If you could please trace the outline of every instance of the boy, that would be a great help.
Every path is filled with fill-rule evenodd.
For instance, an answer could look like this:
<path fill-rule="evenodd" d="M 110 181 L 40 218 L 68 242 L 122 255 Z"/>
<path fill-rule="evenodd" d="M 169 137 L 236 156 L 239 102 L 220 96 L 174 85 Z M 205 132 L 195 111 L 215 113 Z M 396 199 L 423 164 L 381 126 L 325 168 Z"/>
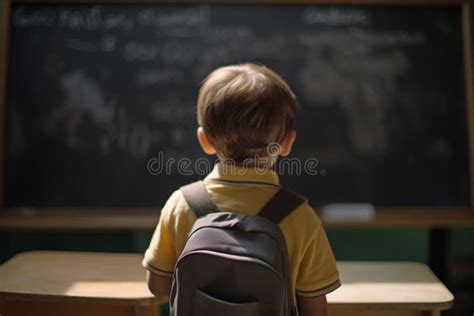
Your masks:
<path fill-rule="evenodd" d="M 198 123 L 197 138 L 204 152 L 210 155 L 216 154 L 219 160 L 213 171 L 203 180 L 212 199 L 222 212 L 230 212 L 242 209 L 241 213 L 255 215 L 278 190 L 278 176 L 271 168 L 278 155 L 287 156 L 297 135 L 292 126 L 297 107 L 295 96 L 282 78 L 266 67 L 252 64 L 244 64 L 219 68 L 212 72 L 204 81 L 200 89 L 197 104 L 197 117 Z M 292 301 L 301 316 L 327 315 L 326 295 L 340 286 L 339 278 L 334 257 L 319 218 L 307 203 L 303 203 L 279 224 L 288 248 Z M 171 196 L 162 210 L 159 222 L 143 261 L 144 267 L 148 270 L 147 275 L 149 288 L 156 296 L 169 296 L 174 268 L 176 262 L 185 245 L 187 235 L 196 220 L 196 216 L 184 200 L 181 191 L 177 190 Z M 278 143 L 277 153 L 272 147 Z"/>

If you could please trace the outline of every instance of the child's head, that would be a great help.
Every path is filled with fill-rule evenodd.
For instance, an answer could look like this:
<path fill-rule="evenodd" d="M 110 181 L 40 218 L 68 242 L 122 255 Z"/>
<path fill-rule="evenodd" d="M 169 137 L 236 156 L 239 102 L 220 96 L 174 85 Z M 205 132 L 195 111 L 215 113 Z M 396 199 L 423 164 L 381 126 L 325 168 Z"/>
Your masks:
<path fill-rule="evenodd" d="M 253 64 L 241 64 L 222 67 L 215 70 L 207 76 L 200 89 L 197 104 L 198 138 L 205 152 L 209 154 L 216 153 L 220 159 L 227 160 L 231 159 L 239 164 L 249 159 L 264 158 L 268 156 L 268 145 L 275 143 L 280 144 L 279 155 L 288 155 L 296 135 L 292 125 L 297 107 L 295 95 L 281 77 L 266 67 Z"/>

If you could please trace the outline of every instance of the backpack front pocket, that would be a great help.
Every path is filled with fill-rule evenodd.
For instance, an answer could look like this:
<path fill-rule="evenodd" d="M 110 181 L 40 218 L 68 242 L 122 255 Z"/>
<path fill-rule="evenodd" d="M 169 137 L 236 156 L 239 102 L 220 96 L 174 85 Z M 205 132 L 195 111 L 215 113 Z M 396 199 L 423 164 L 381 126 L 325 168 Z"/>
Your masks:
<path fill-rule="evenodd" d="M 229 302 L 224 300 L 218 299 L 207 294 L 199 290 L 196 290 L 195 293 L 193 311 L 193 316 L 217 315 L 234 316 L 259 316 L 259 302 L 237 303 Z"/>

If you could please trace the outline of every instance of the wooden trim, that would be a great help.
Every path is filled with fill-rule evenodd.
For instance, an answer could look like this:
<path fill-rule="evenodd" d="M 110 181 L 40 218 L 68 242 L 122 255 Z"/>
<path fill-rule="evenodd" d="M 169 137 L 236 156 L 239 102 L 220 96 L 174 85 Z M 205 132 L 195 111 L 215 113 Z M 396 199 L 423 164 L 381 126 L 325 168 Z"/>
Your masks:
<path fill-rule="evenodd" d="M 376 215 L 371 219 L 363 221 L 361 220 L 333 220 L 335 219 L 327 220 L 321 216 L 324 227 L 334 229 L 381 229 L 422 229 L 445 228 L 457 228 L 474 227 L 474 212 L 469 208 L 450 208 L 432 208 L 418 209 L 400 208 L 398 209 L 381 209 L 376 211 Z"/>
<path fill-rule="evenodd" d="M 63 230 L 67 229 L 84 230 L 131 230 L 142 229 L 146 230 L 155 228 L 159 218 L 159 209 L 141 208 L 143 209 L 35 209 L 29 210 L 5 209 L 0 212 L 0 229 L 7 230 Z M 377 229 L 381 228 L 392 229 L 419 229 L 442 228 L 455 228 L 474 227 L 474 212 L 468 208 L 398 208 L 396 209 L 378 209 L 375 216 L 369 220 L 346 219 L 337 220 L 327 219 L 320 215 L 325 228 L 336 229 Z"/>
<path fill-rule="evenodd" d="M 2 27 L 3 31 L 0 35 L 3 38 L 2 43 L 2 47 L 0 50 L 0 205 L 4 206 L 5 184 L 5 174 L 6 152 L 5 154 L 6 146 L 6 100 L 7 80 L 9 40 L 9 30 L 10 8 L 10 0 L 4 0 L 2 8 L 3 12 L 3 16 L 1 18 L 3 22 Z"/>
<path fill-rule="evenodd" d="M 67 209 L 44 209 L 40 208 L 34 209 L 26 209 L 4 208 L 0 213 L 0 229 L 25 229 L 29 230 L 33 229 L 56 230 L 68 229 L 89 230 L 105 229 L 114 230 L 145 229 L 155 228 L 159 218 L 159 209 L 148 209 L 144 208 L 140 209 L 127 209 L 93 208 L 87 209 L 83 208 Z"/>
<path fill-rule="evenodd" d="M 466 0 L 298 0 L 294 1 L 290 0 L 142 0 L 138 1 L 128 0 L 11 0 L 16 4 L 29 4 L 33 3 L 44 4 L 79 4 L 83 3 L 104 4 L 110 4 L 114 3 L 119 4 L 131 4 L 166 3 L 197 4 L 201 3 L 224 4 L 297 4 L 314 4 L 337 5 L 370 5 L 381 6 L 385 5 L 402 6 L 416 6 L 425 5 L 429 6 L 444 5 L 461 5 Z"/>
<path fill-rule="evenodd" d="M 471 206 L 474 206 L 474 105 L 473 82 L 472 48 L 471 40 L 470 7 L 470 1 L 466 0 L 463 4 L 462 10 L 464 57 L 465 71 L 465 79 L 467 119 L 469 152 L 470 166 L 470 184 L 471 202 Z"/>

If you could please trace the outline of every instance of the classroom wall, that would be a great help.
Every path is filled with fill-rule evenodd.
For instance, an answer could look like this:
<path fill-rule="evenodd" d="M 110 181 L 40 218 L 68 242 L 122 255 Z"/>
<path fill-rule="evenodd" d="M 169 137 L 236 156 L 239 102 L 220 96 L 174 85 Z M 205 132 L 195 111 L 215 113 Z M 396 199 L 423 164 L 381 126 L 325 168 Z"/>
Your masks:
<path fill-rule="evenodd" d="M 24 251 L 44 249 L 55 250 L 124 252 L 143 253 L 151 237 L 152 230 L 128 231 L 82 231 L 78 232 L 64 231 L 0 231 L 0 264 L 7 260 L 16 254 Z M 428 231 L 423 229 L 339 229 L 328 231 L 328 236 L 338 260 L 379 260 L 428 262 Z M 451 252 L 449 256 L 449 262 L 458 262 L 463 259 L 469 258 L 474 259 L 474 229 L 457 229 L 452 232 L 451 239 Z M 456 303 L 463 305 L 457 308 L 456 315 L 463 315 L 471 307 L 466 307 L 469 301 L 469 295 L 459 294 Z M 474 8 L 470 15 L 474 18 Z M 0 0 L 1 5 L 4 0 Z"/>

